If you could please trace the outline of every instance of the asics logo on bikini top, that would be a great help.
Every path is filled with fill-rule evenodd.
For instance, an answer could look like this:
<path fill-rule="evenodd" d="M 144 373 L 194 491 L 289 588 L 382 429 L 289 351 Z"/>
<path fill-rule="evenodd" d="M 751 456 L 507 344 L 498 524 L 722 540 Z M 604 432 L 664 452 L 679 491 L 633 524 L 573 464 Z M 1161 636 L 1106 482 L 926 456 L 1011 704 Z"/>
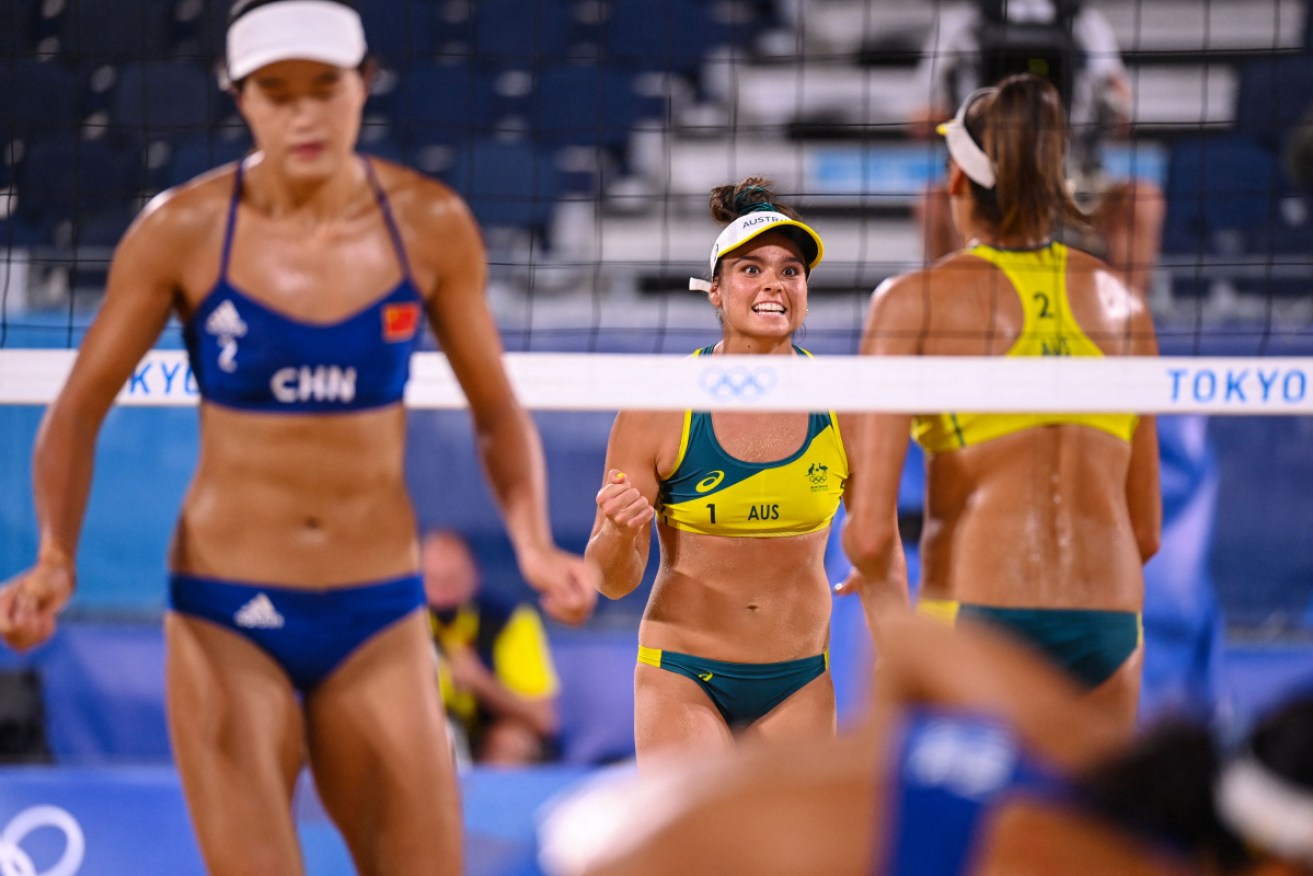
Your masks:
<path fill-rule="evenodd" d="M 704 478 L 695 485 L 695 490 L 699 493 L 704 493 L 713 489 L 721 483 L 725 476 L 725 471 L 717 470 L 711 472 Z"/>

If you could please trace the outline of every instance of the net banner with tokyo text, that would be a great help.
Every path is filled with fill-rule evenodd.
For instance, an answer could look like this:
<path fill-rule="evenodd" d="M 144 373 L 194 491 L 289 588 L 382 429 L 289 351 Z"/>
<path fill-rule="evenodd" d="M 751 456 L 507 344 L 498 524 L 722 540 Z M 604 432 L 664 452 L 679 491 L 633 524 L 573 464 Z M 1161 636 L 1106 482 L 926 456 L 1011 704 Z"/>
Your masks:
<path fill-rule="evenodd" d="M 1142 413 L 1313 414 L 1313 359 L 1297 357 L 1120 357 L 1116 358 L 902 357 L 828 356 L 823 358 L 727 356 L 693 358 L 661 355 L 506 354 L 506 368 L 524 406 L 537 410 L 712 409 L 883 411 L 925 412 L 934 411 L 1133 411 Z M 46 404 L 53 400 L 73 364 L 73 351 L 0 350 L 0 404 Z M 197 403 L 201 392 L 184 352 L 160 350 L 143 357 L 118 396 L 119 404 L 140 406 L 185 406 Z M 405 402 L 412 408 L 463 408 L 465 399 L 446 360 L 436 352 L 415 354 Z M 314 364 L 281 368 L 271 376 L 272 398 L 297 400 L 354 381 L 354 375 L 329 374 Z"/>

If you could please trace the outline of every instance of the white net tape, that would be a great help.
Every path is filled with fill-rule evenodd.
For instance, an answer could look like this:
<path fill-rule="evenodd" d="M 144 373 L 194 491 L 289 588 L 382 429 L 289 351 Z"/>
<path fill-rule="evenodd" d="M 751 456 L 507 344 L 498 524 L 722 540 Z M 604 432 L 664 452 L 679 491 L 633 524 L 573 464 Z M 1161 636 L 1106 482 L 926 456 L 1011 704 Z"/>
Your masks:
<path fill-rule="evenodd" d="M 833 356 L 809 358 L 739 356 L 691 357 L 666 355 L 509 353 L 504 362 L 522 404 L 534 410 L 717 409 L 961 412 L 1132 411 L 1145 414 L 1196 413 L 1249 415 L 1313 413 L 1313 357 L 1018 358 L 998 357 L 889 357 Z M 66 378 L 77 353 L 67 350 L 0 350 L 0 404 L 42 405 L 52 401 Z M 119 404 L 145 406 L 183 406 L 195 404 L 200 396 L 183 351 L 159 350 L 146 355 L 118 397 Z M 405 403 L 412 408 L 460 408 L 466 401 L 444 357 L 435 353 L 415 354 Z M 312 391 L 316 380 L 338 380 L 341 376 L 288 374 L 298 391 Z"/>

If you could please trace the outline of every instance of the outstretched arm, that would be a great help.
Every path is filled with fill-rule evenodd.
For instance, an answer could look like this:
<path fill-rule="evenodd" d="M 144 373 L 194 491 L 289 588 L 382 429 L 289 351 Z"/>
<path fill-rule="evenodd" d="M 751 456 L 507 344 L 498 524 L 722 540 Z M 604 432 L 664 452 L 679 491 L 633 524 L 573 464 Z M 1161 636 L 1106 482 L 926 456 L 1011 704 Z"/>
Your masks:
<path fill-rule="evenodd" d="M 897 524 L 897 499 L 910 436 L 911 415 L 899 413 L 868 413 L 854 416 L 853 477 L 846 491 L 847 519 L 842 535 L 843 548 L 854 567 L 854 575 L 840 586 L 840 591 L 861 593 L 868 622 L 874 635 L 877 630 L 875 616 L 886 602 L 896 607 L 907 605 L 908 589 L 906 566 Z M 902 278 L 885 282 L 874 293 L 864 329 L 860 350 L 863 355 L 916 356 L 922 327 L 920 297 L 908 294 L 912 281 Z"/>
<path fill-rule="evenodd" d="M 167 322 L 178 286 L 178 253 L 188 251 L 195 212 L 160 201 L 148 208 L 122 239 L 111 264 L 104 302 L 81 347 L 69 378 L 42 420 L 33 455 L 33 481 L 39 540 L 36 563 L 0 587 L 0 638 L 21 651 L 43 642 L 54 632 L 56 616 L 73 596 L 76 552 L 91 484 L 97 434 L 111 404 Z"/>
<path fill-rule="evenodd" d="M 596 601 L 595 573 L 582 558 L 559 549 L 554 543 L 546 502 L 547 479 L 539 434 L 535 424 L 516 399 L 503 365 L 501 340 L 485 298 L 486 258 L 480 234 L 465 204 L 446 188 L 427 181 L 426 207 L 420 214 L 424 244 L 420 256 L 429 259 L 435 269 L 436 283 L 429 295 L 428 312 L 439 343 L 468 400 L 480 459 L 502 514 L 524 578 L 540 594 L 545 612 L 567 623 L 581 623 L 590 616 Z"/>

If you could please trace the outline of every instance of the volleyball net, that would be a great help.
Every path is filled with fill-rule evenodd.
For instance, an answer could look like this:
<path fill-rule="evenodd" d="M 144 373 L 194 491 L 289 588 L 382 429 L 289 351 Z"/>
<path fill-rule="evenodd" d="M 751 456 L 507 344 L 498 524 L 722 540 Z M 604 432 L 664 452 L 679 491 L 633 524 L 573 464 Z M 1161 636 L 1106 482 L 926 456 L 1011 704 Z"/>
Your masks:
<path fill-rule="evenodd" d="M 365 112 L 360 149 L 443 179 L 468 200 L 485 233 L 491 265 L 489 299 L 508 350 L 507 365 L 524 404 L 575 424 L 559 431 L 592 454 L 566 475 L 594 482 L 607 427 L 593 413 L 629 408 L 918 411 L 1126 410 L 1167 415 L 1228 415 L 1211 426 L 1223 479 L 1218 535 L 1231 577 L 1219 585 L 1255 627 L 1277 614 L 1283 628 L 1299 627 L 1313 595 L 1313 549 L 1300 534 L 1313 475 L 1304 459 L 1313 387 L 1313 212 L 1306 173 L 1313 71 L 1305 0 L 1089 0 L 1115 42 L 1083 45 L 1082 65 L 1120 60 L 1131 89 L 1124 105 L 1083 94 L 1071 56 L 1035 42 L 1008 61 L 1052 77 L 1070 97 L 1085 181 L 1141 179 L 1163 194 L 1162 244 L 1144 288 L 1165 356 L 1151 360 L 874 359 L 854 356 L 872 288 L 928 261 L 917 210 L 944 172 L 946 154 L 938 138 L 914 136 L 917 114 L 935 101 L 934 75 L 965 60 L 983 69 L 984 54 L 949 40 L 964 8 L 1006 10 L 1004 3 L 905 3 L 865 0 L 359 0 L 370 45 L 380 65 Z M 0 0 L 0 418 L 11 425 L 54 397 L 99 302 L 113 245 L 148 198 L 249 150 L 250 136 L 214 76 L 228 3 L 191 0 Z M 807 361 L 697 360 L 685 356 L 721 335 L 705 296 L 687 290 L 718 231 L 706 207 L 712 186 L 763 175 L 826 239 L 826 258 L 810 279 L 810 312 L 799 343 L 818 355 Z M 197 400 L 175 324 L 123 388 L 123 407 L 187 406 Z M 430 348 L 416 358 L 407 400 L 418 416 L 464 404 L 441 355 Z M 25 459 L 31 419 L 9 429 L 13 460 Z M 15 492 L 27 490 L 25 462 L 5 470 Z M 1247 606 L 1250 574 L 1275 582 Z M 1062 10 L 1070 3 L 1027 2 L 1013 8 Z M 1276 574 L 1247 557 L 1286 561 Z M 9 508 L 9 520 L 25 521 L 26 507 Z"/>
<path fill-rule="evenodd" d="M 807 343 L 819 352 L 853 353 L 867 293 L 887 277 L 924 264 L 927 255 L 913 211 L 946 164 L 938 137 L 913 137 L 917 115 L 937 101 L 956 102 L 937 77 L 964 65 L 980 78 L 1024 68 L 1050 74 L 1072 101 L 1072 124 L 1087 179 L 1150 181 L 1166 198 L 1162 254 L 1146 270 L 1160 333 L 1194 356 L 1225 335 L 1220 352 L 1264 354 L 1313 323 L 1313 248 L 1307 185 L 1308 17 L 1305 0 L 1090 0 L 1112 41 L 1082 38 L 1078 63 L 1028 30 L 1039 10 L 1071 7 L 1069 0 L 1017 3 L 1003 34 L 1025 31 L 1031 45 L 988 65 L 980 33 L 963 42 L 962 9 L 1008 10 L 1001 1 L 903 4 L 882 0 L 360 0 L 370 45 L 380 65 L 365 112 L 361 151 L 407 163 L 448 182 L 469 201 L 487 236 L 492 264 L 491 298 L 510 350 L 683 352 L 707 325 L 705 300 L 685 290 L 717 232 L 705 205 L 711 187 L 755 175 L 766 176 L 826 237 L 827 260 L 813 277 Z M 214 77 L 228 3 L 191 0 L 6 0 L 0 8 L 0 248 L 0 349 L 25 343 L 34 314 L 64 314 L 63 323 L 35 319 L 41 345 L 73 346 L 81 318 L 99 299 L 112 246 L 149 196 L 247 152 L 250 136 Z M 1081 69 L 1122 63 L 1130 96 L 1095 96 L 1081 84 Z"/>

